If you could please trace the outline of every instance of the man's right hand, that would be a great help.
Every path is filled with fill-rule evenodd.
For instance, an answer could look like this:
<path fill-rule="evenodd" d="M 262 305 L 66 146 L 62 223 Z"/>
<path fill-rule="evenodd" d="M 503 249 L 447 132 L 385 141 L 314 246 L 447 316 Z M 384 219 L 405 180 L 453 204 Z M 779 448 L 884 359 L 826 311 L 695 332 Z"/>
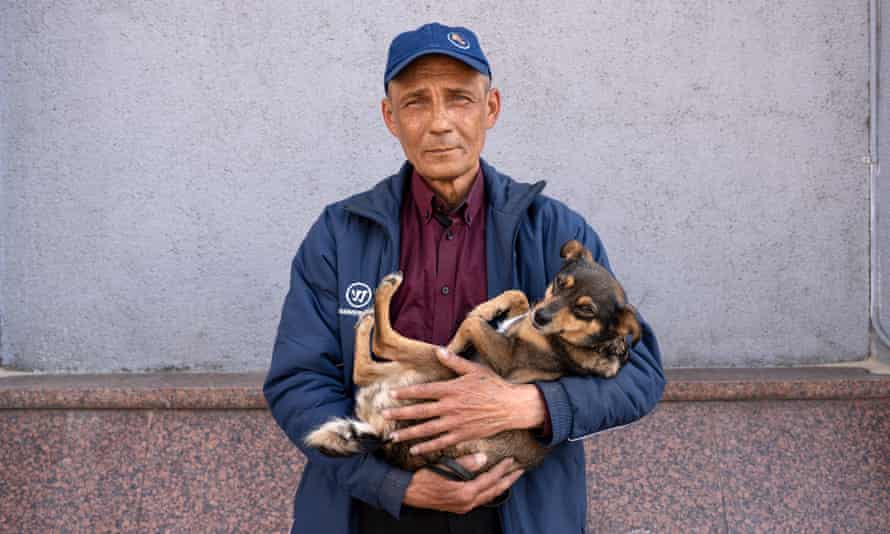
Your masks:
<path fill-rule="evenodd" d="M 513 459 L 507 458 L 473 480 L 465 482 L 449 480 L 427 469 L 420 469 L 414 473 L 404 496 L 404 504 L 414 507 L 432 509 L 460 514 L 464 514 L 483 504 L 490 502 L 510 487 L 525 471 L 517 468 Z M 471 471 L 475 471 L 487 461 L 483 453 L 472 454 L 456 459 L 461 465 Z"/>

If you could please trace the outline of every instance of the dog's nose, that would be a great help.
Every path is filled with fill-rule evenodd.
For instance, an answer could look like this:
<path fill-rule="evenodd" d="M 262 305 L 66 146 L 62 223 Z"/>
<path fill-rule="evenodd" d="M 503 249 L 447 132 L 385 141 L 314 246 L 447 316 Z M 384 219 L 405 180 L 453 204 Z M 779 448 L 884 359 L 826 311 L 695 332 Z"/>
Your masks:
<path fill-rule="evenodd" d="M 534 315 L 534 323 L 539 326 L 545 326 L 552 321 L 552 316 L 548 315 L 541 310 L 537 310 Z"/>

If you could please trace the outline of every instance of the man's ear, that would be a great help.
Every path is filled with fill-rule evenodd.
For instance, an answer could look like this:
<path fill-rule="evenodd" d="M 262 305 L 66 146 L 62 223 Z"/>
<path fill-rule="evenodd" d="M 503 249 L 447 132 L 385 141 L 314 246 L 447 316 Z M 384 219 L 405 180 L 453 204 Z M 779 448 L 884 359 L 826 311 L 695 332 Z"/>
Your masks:
<path fill-rule="evenodd" d="M 394 110 L 392 102 L 388 95 L 381 100 L 381 109 L 382 117 L 388 129 L 393 136 L 398 137 L 396 125 L 393 115 Z"/>
<path fill-rule="evenodd" d="M 593 262 L 593 257 L 591 252 L 585 248 L 583 244 L 576 240 L 568 240 L 562 247 L 560 251 L 561 257 L 567 261 L 582 257 L 592 264 Z"/>
<path fill-rule="evenodd" d="M 501 98 L 499 90 L 496 88 L 492 88 L 487 91 L 487 106 L 486 129 L 491 129 L 496 124 L 501 108 Z"/>

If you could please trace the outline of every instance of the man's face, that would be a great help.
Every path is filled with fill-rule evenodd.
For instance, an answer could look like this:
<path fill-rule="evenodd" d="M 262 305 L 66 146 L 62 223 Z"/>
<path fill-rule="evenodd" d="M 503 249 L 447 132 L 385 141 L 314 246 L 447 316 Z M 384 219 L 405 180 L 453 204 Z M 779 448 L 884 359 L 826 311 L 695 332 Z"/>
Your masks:
<path fill-rule="evenodd" d="M 500 108 L 500 97 L 497 89 L 489 89 L 488 78 L 461 62 L 444 55 L 426 55 L 416 60 L 389 83 L 389 95 L 382 101 L 382 110 L 385 123 L 392 134 L 399 139 L 407 158 L 413 165 L 417 172 L 429 180 L 452 180 L 476 172 L 487 129 L 494 127 Z"/>

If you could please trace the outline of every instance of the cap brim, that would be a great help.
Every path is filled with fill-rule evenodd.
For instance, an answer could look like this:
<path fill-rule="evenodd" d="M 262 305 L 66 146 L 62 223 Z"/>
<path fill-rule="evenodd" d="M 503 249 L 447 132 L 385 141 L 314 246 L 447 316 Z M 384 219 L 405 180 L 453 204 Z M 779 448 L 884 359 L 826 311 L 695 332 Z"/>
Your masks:
<path fill-rule="evenodd" d="M 397 63 L 395 67 L 386 75 L 384 83 L 386 90 L 386 85 L 412 62 L 421 56 L 435 54 L 446 55 L 464 63 L 486 76 L 491 77 L 490 68 L 484 63 L 469 56 L 453 51 L 442 48 L 434 48 L 421 51 L 414 54 Z"/>

